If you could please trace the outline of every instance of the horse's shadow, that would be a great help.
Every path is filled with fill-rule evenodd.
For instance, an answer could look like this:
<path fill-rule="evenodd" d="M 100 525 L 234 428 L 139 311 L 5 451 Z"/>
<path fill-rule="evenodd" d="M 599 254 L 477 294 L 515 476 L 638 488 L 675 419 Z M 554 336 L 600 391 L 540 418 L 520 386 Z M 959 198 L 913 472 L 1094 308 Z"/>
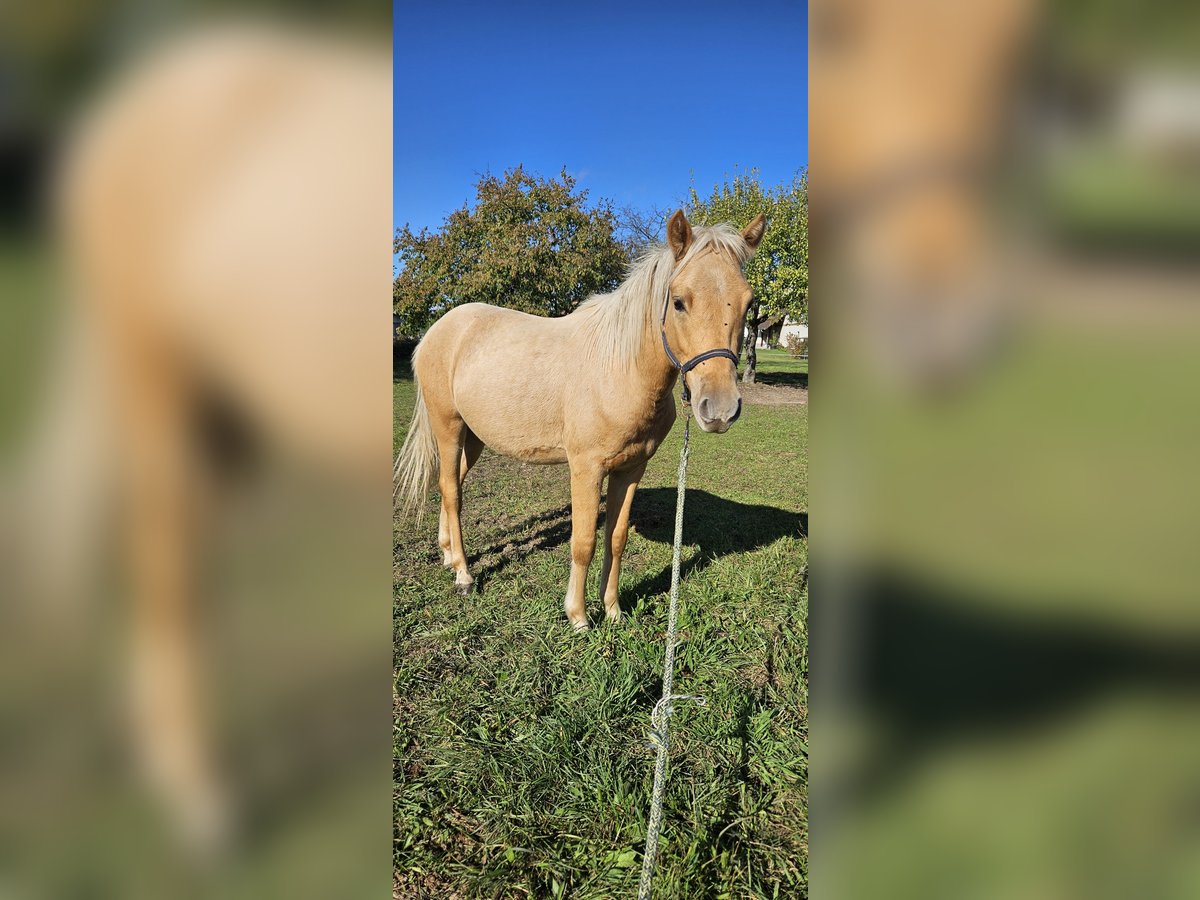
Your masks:
<path fill-rule="evenodd" d="M 1194 698 L 1200 690 L 1200 636 L 1183 623 L 1175 630 L 1156 631 L 1097 621 L 1082 613 L 1077 599 L 1051 593 L 1037 604 L 1017 603 L 1004 596 L 882 566 L 866 566 L 853 573 L 834 573 L 830 579 L 854 586 L 833 596 L 821 593 L 809 617 L 811 643 L 850 647 L 856 652 L 823 657 L 821 683 L 827 704 L 870 720 L 873 749 L 846 769 L 851 777 L 824 789 L 829 806 L 877 803 L 900 788 L 948 749 L 1019 740 L 1060 740 L 1059 729 L 1085 711 L 1094 711 L 1133 697 Z M 1027 605 L 1039 613 L 1022 612 Z"/>
<path fill-rule="evenodd" d="M 770 506 L 738 503 L 701 490 L 687 490 L 685 501 L 683 543 L 699 549 L 681 564 L 680 578 L 704 569 L 726 555 L 753 551 L 788 536 L 808 536 L 808 515 L 804 512 L 794 512 Z M 676 488 L 662 487 L 640 491 L 636 494 L 631 512 L 631 526 L 640 535 L 654 542 L 673 544 L 676 500 Z M 631 610 L 643 599 L 665 593 L 670 589 L 671 567 L 667 566 L 656 574 L 648 575 L 629 588 L 622 591 L 620 600 L 623 613 Z"/>
<path fill-rule="evenodd" d="M 731 554 L 748 552 L 768 545 L 786 536 L 807 536 L 808 513 L 732 501 L 694 488 L 686 493 L 684 535 L 684 544 L 699 549 L 681 565 L 681 577 L 704 569 L 720 558 Z M 507 529 L 503 540 L 494 542 L 469 557 L 480 587 L 514 562 L 540 551 L 548 551 L 569 544 L 571 531 L 570 505 L 563 505 L 533 515 Z M 630 517 L 631 528 L 647 540 L 673 545 L 676 492 L 673 486 L 640 490 L 636 493 Z M 623 612 L 629 612 L 643 599 L 669 591 L 671 570 L 668 566 L 655 574 L 646 576 L 630 587 L 622 590 L 620 601 Z M 594 571 L 604 552 L 600 543 L 593 566 Z M 603 522 L 604 512 L 602 508 L 597 525 Z"/>
<path fill-rule="evenodd" d="M 493 541 L 476 553 L 468 554 L 468 563 L 473 567 L 478 589 L 484 588 L 487 581 L 497 575 L 510 564 L 525 558 L 538 551 L 548 551 L 569 543 L 571 532 L 571 506 L 567 504 L 536 513 L 505 529 L 505 538 Z"/>
<path fill-rule="evenodd" d="M 809 376 L 807 372 L 759 372 L 756 376 L 756 383 L 767 385 L 784 386 L 803 388 L 808 388 Z"/>

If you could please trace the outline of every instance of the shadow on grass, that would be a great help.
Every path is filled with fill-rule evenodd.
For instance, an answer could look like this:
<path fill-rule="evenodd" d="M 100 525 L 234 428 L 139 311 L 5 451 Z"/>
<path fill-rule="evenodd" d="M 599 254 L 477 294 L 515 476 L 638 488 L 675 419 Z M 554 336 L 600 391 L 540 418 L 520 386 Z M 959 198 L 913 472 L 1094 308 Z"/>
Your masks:
<path fill-rule="evenodd" d="M 571 532 L 571 508 L 568 503 L 558 507 L 533 514 L 521 522 L 504 528 L 505 539 L 495 542 L 474 554 L 468 554 L 468 563 L 476 579 L 477 589 L 484 590 L 488 579 L 495 576 L 511 564 L 539 551 L 551 550 L 569 543 Z"/>
<path fill-rule="evenodd" d="M 768 646 L 765 661 L 766 677 L 761 685 L 752 691 L 744 692 L 738 705 L 737 728 L 734 736 L 738 744 L 739 752 L 735 770 L 734 785 L 748 785 L 754 781 L 750 765 L 751 740 L 750 735 L 750 719 L 753 714 L 764 708 L 769 708 L 768 686 L 775 684 L 776 675 L 775 646 L 772 642 Z M 719 848 L 735 850 L 739 839 L 736 832 L 731 833 L 730 827 L 736 820 L 742 805 L 741 791 L 732 789 L 726 792 L 721 810 L 705 830 L 697 852 L 697 859 L 707 859 L 713 857 L 713 851 Z"/>
<path fill-rule="evenodd" d="M 417 343 L 409 340 L 393 341 L 393 383 L 412 380 L 413 376 L 411 364 L 412 355 Z"/>
<path fill-rule="evenodd" d="M 702 570 L 721 557 L 756 550 L 787 536 L 807 536 L 808 516 L 806 512 L 795 512 L 767 506 L 740 503 L 722 498 L 702 490 L 689 490 L 686 495 L 683 539 L 686 544 L 698 546 L 699 551 L 681 566 L 681 579 L 693 572 Z M 644 537 L 655 542 L 673 544 L 676 496 L 675 489 L 663 487 L 637 491 L 631 512 L 631 526 Z M 668 592 L 670 588 L 671 570 L 669 566 L 655 575 L 646 577 L 621 595 L 622 610 L 628 612 L 642 599 Z"/>
<path fill-rule="evenodd" d="M 807 372 L 766 372 L 758 371 L 756 375 L 756 384 L 786 386 L 804 388 L 808 388 L 809 376 Z"/>
<path fill-rule="evenodd" d="M 877 799 L 945 747 L 979 739 L 1006 740 L 1054 727 L 1081 711 L 1137 692 L 1162 697 L 1195 697 L 1200 688 L 1200 635 L 1187 631 L 1150 635 L 1065 614 L 1056 619 L 1005 608 L 1002 598 L 989 597 L 882 568 L 855 581 L 856 590 L 838 596 L 835 604 L 817 601 L 809 613 L 810 632 L 816 645 L 853 643 L 857 662 L 854 673 L 831 671 L 837 663 L 825 663 L 824 684 L 853 683 L 854 690 L 836 697 L 826 694 L 825 702 L 854 708 L 869 716 L 880 730 L 877 752 L 862 766 L 845 801 Z"/>
<path fill-rule="evenodd" d="M 694 571 L 701 571 L 717 559 L 731 554 L 748 552 L 768 545 L 786 536 L 807 536 L 808 513 L 799 513 L 766 506 L 738 503 L 701 490 L 688 491 L 686 502 L 684 541 L 700 550 L 681 567 L 681 578 Z M 548 551 L 568 545 L 571 537 L 571 506 L 565 504 L 537 513 L 503 529 L 503 537 L 467 556 L 479 590 L 485 589 L 487 582 L 509 566 L 537 552 Z M 642 489 L 636 494 L 631 514 L 631 527 L 651 541 L 672 544 L 674 538 L 675 488 Z M 624 612 L 630 611 L 639 600 L 668 592 L 670 585 L 670 566 L 655 575 L 649 576 L 622 592 L 621 605 Z M 598 566 L 603 557 L 603 543 L 599 541 L 593 566 Z M 603 527 L 605 511 L 602 505 L 597 522 L 598 527 Z M 441 558 L 430 551 L 430 560 Z M 471 524 L 465 524 L 465 530 L 473 530 Z"/>

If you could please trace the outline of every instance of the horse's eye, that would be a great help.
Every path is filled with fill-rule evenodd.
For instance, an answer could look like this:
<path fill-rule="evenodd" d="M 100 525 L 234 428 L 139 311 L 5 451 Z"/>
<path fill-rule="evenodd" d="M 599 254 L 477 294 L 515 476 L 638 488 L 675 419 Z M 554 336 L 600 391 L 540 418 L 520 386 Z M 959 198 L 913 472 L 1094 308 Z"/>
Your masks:
<path fill-rule="evenodd" d="M 680 312 L 685 312 L 685 306 L 684 301 L 680 298 L 676 297 L 674 300 L 674 309 Z"/>

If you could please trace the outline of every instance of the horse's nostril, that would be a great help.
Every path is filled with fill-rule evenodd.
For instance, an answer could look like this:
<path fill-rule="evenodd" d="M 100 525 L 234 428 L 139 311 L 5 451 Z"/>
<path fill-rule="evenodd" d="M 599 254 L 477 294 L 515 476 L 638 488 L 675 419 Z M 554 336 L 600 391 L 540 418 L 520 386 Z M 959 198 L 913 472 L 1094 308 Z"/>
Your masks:
<path fill-rule="evenodd" d="M 697 408 L 698 414 L 705 419 L 710 419 L 709 410 L 709 401 L 707 397 L 700 400 Z"/>

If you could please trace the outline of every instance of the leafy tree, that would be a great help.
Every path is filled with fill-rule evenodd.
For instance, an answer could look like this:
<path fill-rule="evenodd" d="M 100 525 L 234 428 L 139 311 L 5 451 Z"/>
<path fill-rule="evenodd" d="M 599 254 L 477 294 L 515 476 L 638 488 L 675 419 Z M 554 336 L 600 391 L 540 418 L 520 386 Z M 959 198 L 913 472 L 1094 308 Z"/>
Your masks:
<path fill-rule="evenodd" d="M 732 223 L 742 228 L 761 212 L 767 217 L 767 227 L 763 241 L 746 267 L 746 276 L 755 297 L 747 316 L 750 338 L 746 343 L 746 363 L 742 381 L 755 382 L 757 361 L 754 337 L 760 324 L 770 316 L 781 315 L 806 323 L 808 314 L 808 209 L 807 172 L 798 173 L 791 182 L 764 189 L 755 169 L 715 187 L 707 197 L 702 198 L 692 184 L 687 212 L 691 220 L 699 224 Z"/>
<path fill-rule="evenodd" d="M 568 313 L 591 294 L 615 287 L 624 271 L 627 256 L 614 236 L 615 216 L 606 202 L 587 209 L 587 194 L 565 170 L 557 178 L 543 179 L 516 167 L 499 178 L 487 173 L 477 183 L 475 205 L 452 212 L 436 234 L 424 229 L 415 234 L 407 225 L 397 230 L 393 246 L 399 261 L 393 288 L 394 311 L 401 317 L 400 333 L 416 336 L 452 307 L 471 302 L 483 302 L 554 317 Z"/>

